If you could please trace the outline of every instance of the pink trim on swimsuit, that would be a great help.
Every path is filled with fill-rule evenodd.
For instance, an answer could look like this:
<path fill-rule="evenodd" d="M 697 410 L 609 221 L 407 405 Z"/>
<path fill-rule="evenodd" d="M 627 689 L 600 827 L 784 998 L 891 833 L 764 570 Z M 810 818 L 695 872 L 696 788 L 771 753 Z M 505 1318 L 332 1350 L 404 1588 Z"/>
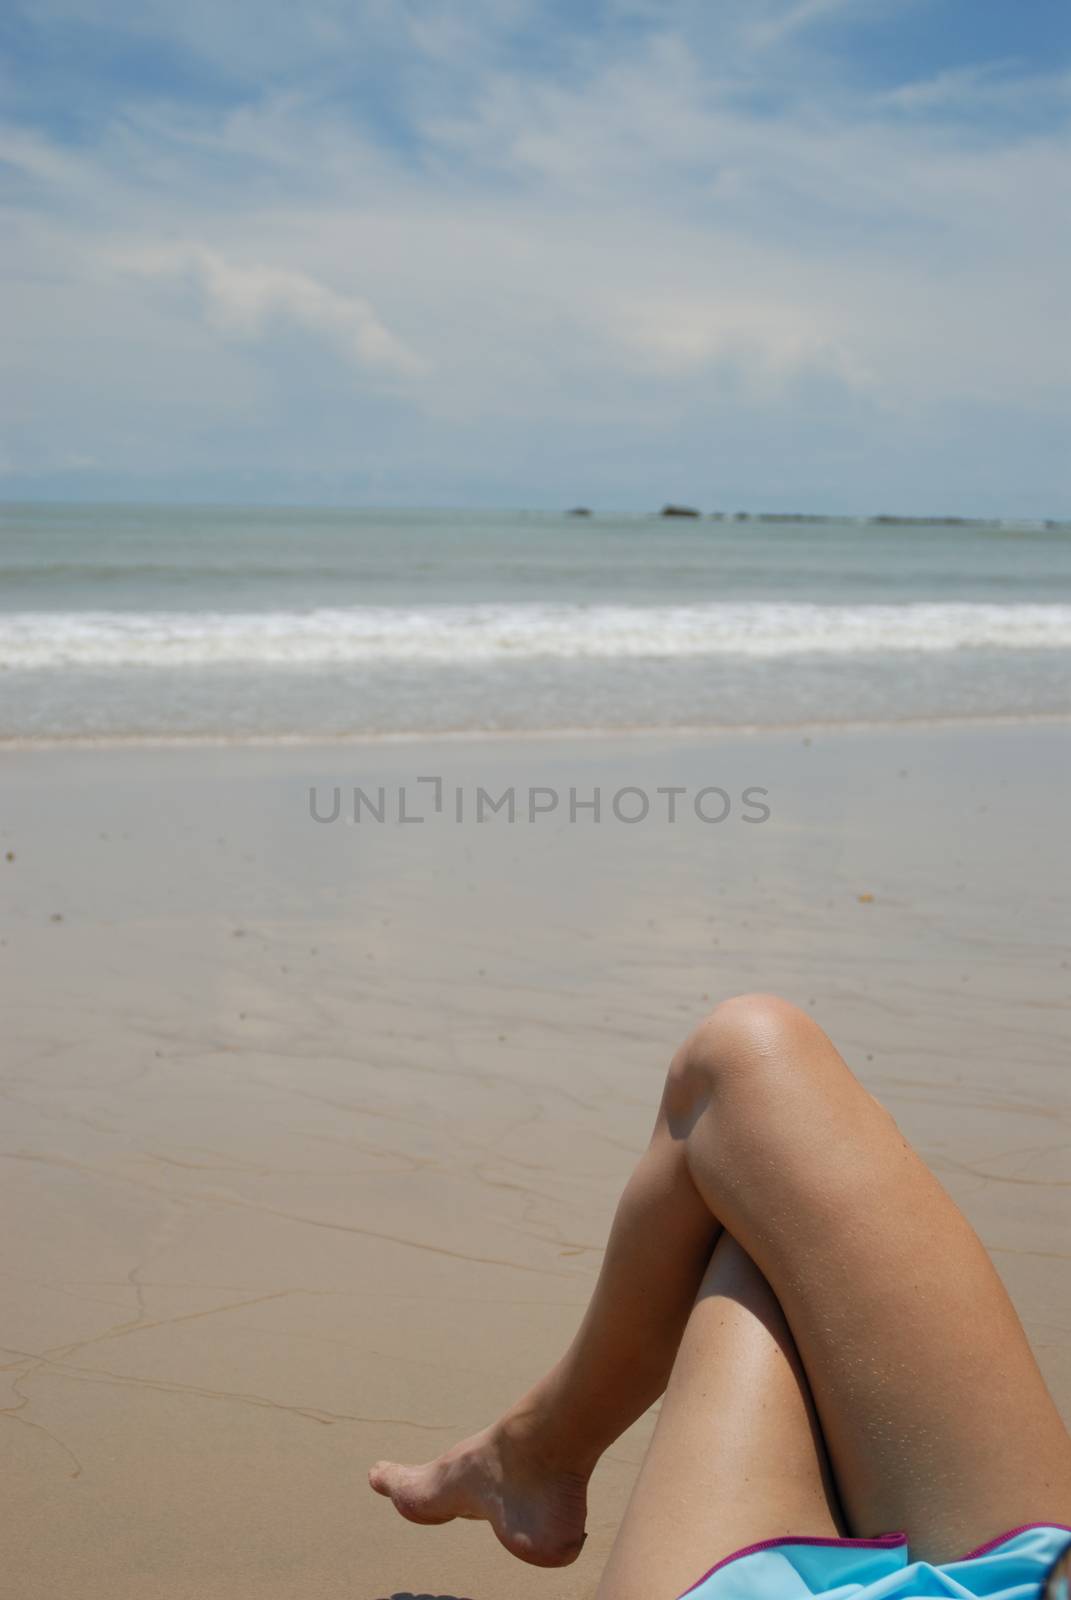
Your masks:
<path fill-rule="evenodd" d="M 1071 1534 L 1071 1526 L 1048 1522 L 1034 1522 L 1025 1524 L 1010 1530 L 997 1537 L 986 1542 L 957 1559 L 963 1561 L 974 1559 L 988 1553 L 1009 1539 L 1023 1533 L 1042 1528 L 1056 1528 Z"/>
<path fill-rule="evenodd" d="M 786 1545 L 796 1545 L 838 1547 L 886 1548 L 907 1544 L 907 1534 L 899 1532 L 893 1532 L 869 1538 L 859 1538 L 824 1536 L 782 1536 L 761 1541 L 742 1548 L 721 1559 L 690 1586 L 678 1599 L 682 1600 L 723 1567 L 748 1555 Z"/>

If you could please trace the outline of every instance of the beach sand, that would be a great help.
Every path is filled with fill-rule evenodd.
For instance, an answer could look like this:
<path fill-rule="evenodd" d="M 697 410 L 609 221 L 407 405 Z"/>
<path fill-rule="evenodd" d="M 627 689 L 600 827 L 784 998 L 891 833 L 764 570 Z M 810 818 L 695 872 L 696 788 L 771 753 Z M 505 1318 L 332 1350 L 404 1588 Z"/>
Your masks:
<path fill-rule="evenodd" d="M 549 1574 L 514 1563 L 481 1525 L 411 1528 L 364 1484 L 374 1458 L 424 1459 L 492 1418 L 561 1351 L 591 1290 L 615 1199 L 649 1132 L 669 1052 L 711 1003 L 740 989 L 777 989 L 815 1014 L 967 1211 L 1004 1274 L 1064 1415 L 1071 1411 L 1071 1315 L 1066 885 L 1067 728 L 1024 725 L 267 746 L 9 750 L 0 854 L 6 1047 L 2 1081 L 4 1588 L 19 1600 L 377 1600 L 389 1596 L 580 1600 L 592 1594 L 651 1424 L 648 1417 L 615 1446 L 593 1480 L 589 1543 L 576 1566 Z M 422 824 L 313 822 L 308 790 L 329 806 L 333 785 L 383 791 L 393 813 L 401 785 Z M 516 784 L 523 817 L 456 822 L 453 801 Z M 651 797 L 651 817 L 629 825 L 606 813 L 611 795 L 628 785 Z M 705 785 L 725 788 L 734 810 L 720 825 L 698 820 L 692 798 Z M 605 816 L 568 818 L 568 790 L 599 784 Z M 561 794 L 558 810 L 528 823 L 522 809 L 530 784 Z M 738 797 L 749 785 L 767 789 L 768 822 L 744 823 Z M 658 787 L 684 787 L 673 824 Z"/>

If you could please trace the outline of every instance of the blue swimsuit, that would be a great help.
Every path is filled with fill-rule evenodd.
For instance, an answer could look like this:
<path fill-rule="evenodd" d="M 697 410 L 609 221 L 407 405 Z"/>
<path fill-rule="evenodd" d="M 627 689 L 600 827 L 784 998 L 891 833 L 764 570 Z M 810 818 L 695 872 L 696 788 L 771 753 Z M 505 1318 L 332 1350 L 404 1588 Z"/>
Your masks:
<path fill-rule="evenodd" d="M 1071 1542 L 1071 1529 L 1050 1524 L 1034 1524 L 1010 1531 L 958 1559 L 938 1565 L 912 1559 L 904 1534 L 892 1533 L 869 1539 L 786 1537 L 747 1547 L 720 1561 L 679 1600 L 910 1600 L 1039 1600 L 1041 1587 L 1060 1554 Z"/>

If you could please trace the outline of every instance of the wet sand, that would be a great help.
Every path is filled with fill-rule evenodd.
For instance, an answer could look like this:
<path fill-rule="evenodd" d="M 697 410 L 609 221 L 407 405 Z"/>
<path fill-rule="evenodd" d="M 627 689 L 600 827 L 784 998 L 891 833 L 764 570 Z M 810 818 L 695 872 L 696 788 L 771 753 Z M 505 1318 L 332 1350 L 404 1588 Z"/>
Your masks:
<path fill-rule="evenodd" d="M 1069 737 L 1063 726 L 373 743 L 319 747 L 47 749 L 5 753 L 0 930 L 7 1044 L 2 1074 L 4 1572 L 18 1599 L 375 1600 L 390 1596 L 587 1600 L 651 1426 L 648 1418 L 618 1443 L 595 1477 L 586 1553 L 572 1569 L 546 1574 L 511 1561 L 482 1526 L 412 1529 L 365 1488 L 365 1466 L 379 1455 L 421 1460 L 490 1419 L 561 1350 L 590 1291 L 616 1196 L 648 1133 L 665 1063 L 679 1037 L 716 999 L 741 989 L 774 988 L 814 1012 L 966 1209 L 1010 1287 L 1060 1406 L 1071 1413 L 1071 1239 L 1065 859 Z M 357 783 L 396 820 L 313 821 Z M 513 784 L 520 813 L 472 819 L 479 786 L 496 797 Z M 716 785 L 730 796 L 724 823 L 700 821 L 693 796 Z M 600 785 L 604 816 L 569 819 L 569 787 L 583 800 Z M 740 793 L 763 787 L 769 820 L 744 822 Z M 526 820 L 529 787 L 559 794 L 557 810 Z M 660 788 L 684 788 L 673 823 Z M 421 823 L 397 822 L 399 788 Z"/>

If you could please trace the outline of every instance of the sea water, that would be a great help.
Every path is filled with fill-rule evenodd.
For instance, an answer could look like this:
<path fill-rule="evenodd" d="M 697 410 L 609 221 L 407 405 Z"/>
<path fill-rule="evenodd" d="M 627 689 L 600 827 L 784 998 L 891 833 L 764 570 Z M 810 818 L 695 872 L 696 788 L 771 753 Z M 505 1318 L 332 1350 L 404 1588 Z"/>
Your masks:
<path fill-rule="evenodd" d="M 549 513 L 70 505 L 5 507 L 0 515 L 0 737 L 326 737 L 367 733 L 689 725 L 724 726 L 1063 714 L 1071 687 L 1071 527 L 1028 523 L 896 523 L 864 519 L 808 522 Z"/>

